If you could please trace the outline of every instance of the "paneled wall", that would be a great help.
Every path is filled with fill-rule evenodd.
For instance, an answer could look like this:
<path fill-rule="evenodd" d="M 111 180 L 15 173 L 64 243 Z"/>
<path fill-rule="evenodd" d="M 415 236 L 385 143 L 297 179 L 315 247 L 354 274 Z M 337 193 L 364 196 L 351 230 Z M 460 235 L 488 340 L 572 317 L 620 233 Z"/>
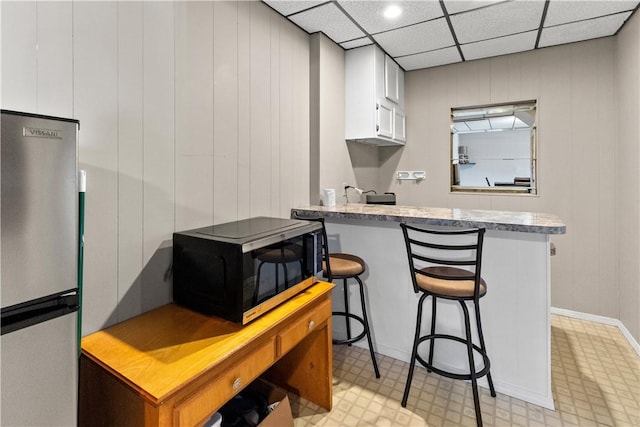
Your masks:
<path fill-rule="evenodd" d="M 615 101 L 615 38 L 602 39 L 406 73 L 407 145 L 402 149 L 380 149 L 385 156 L 381 166 L 382 179 L 390 190 L 398 194 L 399 203 L 420 205 L 522 211 L 546 212 L 556 214 L 567 223 L 567 235 L 551 237 L 557 248 L 557 255 L 552 258 L 552 306 L 619 319 L 618 279 L 616 195 L 618 190 L 618 175 Z M 449 108 L 528 99 L 538 99 L 539 196 L 510 196 L 453 194 L 449 192 Z M 398 170 L 426 170 L 427 179 L 420 183 L 393 180 L 393 171 Z"/>
<path fill-rule="evenodd" d="M 312 121 L 311 147 L 317 154 L 311 157 L 311 178 L 318 181 L 311 189 L 311 203 L 319 204 L 322 189 L 331 188 L 336 190 L 336 204 L 346 203 L 343 183 L 365 189 L 378 189 L 378 147 L 344 141 L 345 131 L 345 53 L 343 49 L 321 33 L 311 35 L 312 87 L 312 103 L 311 107 Z M 363 200 L 353 189 L 348 191 L 349 202 L 359 202 Z"/>
<path fill-rule="evenodd" d="M 171 300 L 171 232 L 259 215 L 288 217 L 290 207 L 309 203 L 309 36 L 260 2 L 1 2 L 2 36 L 2 108 L 80 119 L 80 167 L 87 170 L 87 177 L 83 333 L 86 334 Z"/>
<path fill-rule="evenodd" d="M 640 13 L 635 13 L 633 17 L 616 37 L 617 122 L 619 150 L 616 174 L 618 182 L 618 252 L 620 319 L 639 343 L 640 341 L 640 258 L 640 76 Z"/>

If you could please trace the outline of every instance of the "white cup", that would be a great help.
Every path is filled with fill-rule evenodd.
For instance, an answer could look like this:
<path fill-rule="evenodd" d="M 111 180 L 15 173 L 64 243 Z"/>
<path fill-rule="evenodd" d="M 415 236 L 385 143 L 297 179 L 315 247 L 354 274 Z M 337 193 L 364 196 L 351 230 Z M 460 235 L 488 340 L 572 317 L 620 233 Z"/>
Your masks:
<path fill-rule="evenodd" d="M 322 199 L 324 206 L 331 207 L 335 207 L 336 203 L 336 196 L 335 189 L 324 189 L 322 195 Z"/>

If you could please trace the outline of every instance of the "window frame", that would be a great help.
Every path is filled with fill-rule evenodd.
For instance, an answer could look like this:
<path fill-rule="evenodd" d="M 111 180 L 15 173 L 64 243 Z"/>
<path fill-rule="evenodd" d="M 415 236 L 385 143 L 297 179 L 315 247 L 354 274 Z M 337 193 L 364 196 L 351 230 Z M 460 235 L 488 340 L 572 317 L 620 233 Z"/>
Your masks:
<path fill-rule="evenodd" d="M 539 104 L 537 99 L 528 100 L 486 104 L 462 107 L 451 107 L 450 112 L 450 124 L 449 153 L 450 175 L 449 185 L 451 193 L 464 194 L 519 195 L 530 196 L 539 196 L 538 171 L 538 124 Z M 501 110 L 510 111 L 513 115 L 517 111 L 532 110 L 532 123 L 528 126 L 530 130 L 529 137 L 529 164 L 531 184 L 527 187 L 516 186 L 514 177 L 514 186 L 490 185 L 486 187 L 476 186 L 463 186 L 459 184 L 460 174 L 460 163 L 459 153 L 455 149 L 454 136 L 457 132 L 454 127 L 456 122 L 460 122 L 462 117 L 467 117 L 473 120 L 480 120 L 482 116 L 487 117 L 499 117 L 503 113 L 495 112 Z M 476 163 L 465 163 L 472 165 Z"/>

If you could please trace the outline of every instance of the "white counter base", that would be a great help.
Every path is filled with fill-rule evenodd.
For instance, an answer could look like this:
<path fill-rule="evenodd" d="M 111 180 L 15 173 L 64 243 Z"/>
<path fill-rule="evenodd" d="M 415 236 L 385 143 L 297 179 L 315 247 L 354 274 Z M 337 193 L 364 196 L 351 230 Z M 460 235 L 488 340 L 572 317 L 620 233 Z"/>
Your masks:
<path fill-rule="evenodd" d="M 488 354 L 491 361 L 491 372 L 496 391 L 549 409 L 554 409 L 551 387 L 550 260 L 549 235 L 487 229 L 484 241 L 482 275 L 488 285 L 488 292 L 480 301 L 483 328 Z M 347 220 L 331 218 L 326 223 L 331 251 L 352 253 L 362 257 L 367 262 L 367 270 L 363 277 L 375 351 L 406 362 L 410 360 L 419 295 L 414 293 L 410 277 L 405 245 L 400 227 L 394 222 L 359 220 Z M 439 300 L 437 333 L 463 334 L 462 312 L 457 302 Z M 441 366 L 453 369 L 467 367 L 466 350 L 458 344 L 445 342 L 436 346 L 434 362 L 445 361 Z M 360 314 L 360 304 L 356 286 L 351 286 L 350 307 L 353 313 Z M 334 291 L 334 305 L 337 310 L 342 310 L 342 281 L 336 281 L 337 287 Z M 430 298 L 425 304 L 422 329 L 427 330 L 431 317 Z M 333 327 L 337 335 L 344 330 L 344 321 L 335 317 Z M 355 344 L 367 349 L 366 339 Z M 478 383 L 487 388 L 485 377 Z"/>

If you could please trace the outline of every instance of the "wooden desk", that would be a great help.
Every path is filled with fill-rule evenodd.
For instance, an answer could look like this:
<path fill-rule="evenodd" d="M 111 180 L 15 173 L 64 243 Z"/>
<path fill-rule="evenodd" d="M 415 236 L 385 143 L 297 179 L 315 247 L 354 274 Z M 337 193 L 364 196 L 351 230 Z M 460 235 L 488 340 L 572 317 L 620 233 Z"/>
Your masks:
<path fill-rule="evenodd" d="M 330 411 L 332 403 L 331 283 L 319 282 L 246 326 L 239 325 L 219 318 L 205 316 L 173 304 L 161 307 L 83 338 L 80 374 L 79 426 L 191 426 L 203 424 L 212 413 L 260 375 Z"/>

